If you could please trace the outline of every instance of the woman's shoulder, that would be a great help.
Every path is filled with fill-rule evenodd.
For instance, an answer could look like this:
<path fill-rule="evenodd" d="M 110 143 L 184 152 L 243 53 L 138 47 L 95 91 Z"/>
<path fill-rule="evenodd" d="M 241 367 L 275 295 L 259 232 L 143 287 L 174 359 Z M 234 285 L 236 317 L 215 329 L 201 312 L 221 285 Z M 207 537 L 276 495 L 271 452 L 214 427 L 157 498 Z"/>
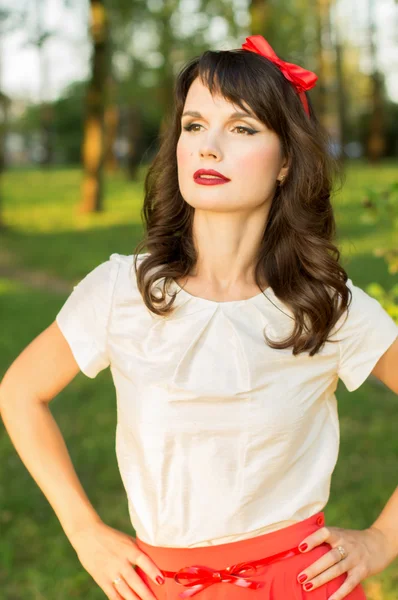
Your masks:
<path fill-rule="evenodd" d="M 119 271 L 127 274 L 132 271 L 135 276 L 135 264 L 139 265 L 141 261 L 149 255 L 149 253 L 135 254 L 130 254 L 112 253 L 109 257 L 109 261 L 112 263 L 119 263 Z"/>
<path fill-rule="evenodd" d="M 117 264 L 117 271 L 118 271 L 116 283 L 115 296 L 119 298 L 132 300 L 137 298 L 141 298 L 137 285 L 136 267 L 138 268 L 140 263 L 149 253 L 137 254 L 130 254 L 112 253 L 109 258 L 109 264 Z"/>
<path fill-rule="evenodd" d="M 149 255 L 149 253 L 135 254 L 128 254 L 128 255 L 114 252 L 109 257 L 109 261 L 116 262 L 126 267 L 130 267 L 130 266 L 134 265 L 136 257 L 138 263 L 143 259 Z"/>

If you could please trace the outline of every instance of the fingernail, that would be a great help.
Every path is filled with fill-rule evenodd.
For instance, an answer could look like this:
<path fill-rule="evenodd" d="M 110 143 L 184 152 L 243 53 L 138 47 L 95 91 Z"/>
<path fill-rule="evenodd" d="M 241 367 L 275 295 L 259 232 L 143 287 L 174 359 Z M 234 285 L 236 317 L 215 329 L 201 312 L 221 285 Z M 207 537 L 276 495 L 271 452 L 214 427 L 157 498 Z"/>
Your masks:
<path fill-rule="evenodd" d="M 309 590 L 313 587 L 313 583 L 310 583 L 310 582 L 306 584 L 305 583 L 304 588 L 307 590 Z"/>
<path fill-rule="evenodd" d="M 307 578 L 307 575 L 303 574 L 298 578 L 299 583 L 303 583 Z"/>
<path fill-rule="evenodd" d="M 308 544 L 305 543 L 300 545 L 299 546 L 300 551 L 304 551 L 308 548 Z"/>
<path fill-rule="evenodd" d="M 156 582 L 159 584 L 157 585 L 161 585 L 165 583 L 165 579 L 163 577 L 159 576 L 156 577 Z"/>

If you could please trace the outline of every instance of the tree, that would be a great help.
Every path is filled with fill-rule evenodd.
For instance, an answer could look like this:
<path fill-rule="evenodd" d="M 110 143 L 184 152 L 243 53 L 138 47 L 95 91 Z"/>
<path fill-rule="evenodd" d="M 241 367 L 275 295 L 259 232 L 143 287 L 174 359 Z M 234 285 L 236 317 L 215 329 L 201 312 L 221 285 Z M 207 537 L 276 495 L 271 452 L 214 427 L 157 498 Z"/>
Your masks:
<path fill-rule="evenodd" d="M 92 57 L 91 78 L 87 88 L 83 146 L 82 150 L 83 162 L 83 170 L 82 199 L 79 208 L 79 212 L 93 212 L 102 210 L 103 194 L 103 168 L 105 148 L 104 139 L 104 119 L 106 83 L 109 71 L 109 63 L 110 59 L 108 51 L 109 33 L 109 22 L 104 0 L 90 0 L 90 31 L 93 47 Z"/>
<path fill-rule="evenodd" d="M 34 46 L 37 50 L 39 57 L 39 74 L 40 116 L 40 124 L 42 151 L 42 155 L 39 162 L 43 165 L 48 165 L 52 162 L 53 158 L 52 129 L 52 115 L 51 104 L 45 101 L 45 93 L 49 86 L 49 74 L 46 56 L 44 51 L 46 43 L 53 37 L 59 35 L 57 32 L 48 30 L 43 27 L 43 14 L 46 7 L 42 0 L 35 0 L 34 6 L 31 12 L 35 20 L 34 32 L 31 33 L 24 45 L 27 46 Z M 26 19 L 30 10 L 26 7 Z"/>
<path fill-rule="evenodd" d="M 0 91 L 0 178 L 5 166 L 5 151 L 4 147 L 8 117 L 8 113 L 11 102 L 9 98 Z M 13 31 L 20 26 L 24 18 L 24 13 L 22 12 L 12 11 L 4 7 L 0 7 L 0 39 L 1 41 L 1 36 L 9 32 Z M 1 208 L 1 189 L 0 191 L 0 230 L 4 230 L 6 226 L 3 220 L 3 216 Z M 2 57 L 0 53 L 0 76 L 1 74 L 1 61 Z"/>
<path fill-rule="evenodd" d="M 371 80 L 372 82 L 372 102 L 370 128 L 367 147 L 367 152 L 369 160 L 374 163 L 379 161 L 383 155 L 385 150 L 386 144 L 384 122 L 383 79 L 378 67 L 377 60 L 377 46 L 375 38 L 376 29 L 375 16 L 375 4 L 374 0 L 368 0 L 369 30 L 369 45 L 372 68 Z"/>
<path fill-rule="evenodd" d="M 340 160 L 344 161 L 346 156 L 344 149 L 349 140 L 348 139 L 348 118 L 347 114 L 348 110 L 348 100 L 345 87 L 344 66 L 345 65 L 344 58 L 344 47 L 341 41 L 340 35 L 339 24 L 336 22 L 335 31 L 335 45 L 336 67 L 336 77 L 338 101 L 337 104 L 340 135 Z"/>
<path fill-rule="evenodd" d="M 318 80 L 315 90 L 315 100 L 316 108 L 319 118 L 325 126 L 327 125 L 328 109 L 328 101 L 327 74 L 328 70 L 325 43 L 325 37 L 327 37 L 330 44 L 330 0 L 315 0 L 315 7 L 316 37 L 316 48 L 317 68 L 316 72 L 318 76 Z"/>

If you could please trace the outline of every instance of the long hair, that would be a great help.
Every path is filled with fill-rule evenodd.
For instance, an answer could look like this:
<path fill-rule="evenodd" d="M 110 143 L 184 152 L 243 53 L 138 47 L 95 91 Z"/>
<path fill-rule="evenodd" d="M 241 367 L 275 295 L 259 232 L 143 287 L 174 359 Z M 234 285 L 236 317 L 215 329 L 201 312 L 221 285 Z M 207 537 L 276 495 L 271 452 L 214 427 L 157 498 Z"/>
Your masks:
<path fill-rule="evenodd" d="M 176 294 L 168 294 L 169 285 L 175 280 L 192 274 L 197 260 L 192 231 L 194 209 L 182 197 L 178 182 L 176 148 L 181 131 L 181 116 L 190 85 L 198 77 L 212 94 L 218 94 L 244 109 L 244 101 L 265 125 L 279 136 L 284 156 L 290 158 L 290 167 L 283 184 L 276 188 L 255 265 L 255 281 L 260 289 L 260 282 L 266 281 L 278 298 L 291 308 L 295 325 L 290 336 L 283 341 L 273 341 L 263 334 L 269 346 L 276 349 L 293 348 L 293 355 L 308 351 L 311 357 L 322 347 L 333 327 L 347 308 L 350 290 L 346 285 L 348 275 L 339 263 L 340 252 L 333 243 L 336 227 L 330 197 L 335 178 L 343 176 L 339 163 L 331 154 L 329 135 L 317 119 L 310 99 L 306 93 L 310 111 L 310 117 L 305 111 L 297 92 L 275 64 L 259 54 L 241 49 L 223 51 L 207 51 L 186 63 L 177 76 L 174 88 L 174 108 L 168 125 L 160 137 L 160 148 L 147 172 L 144 186 L 145 196 L 141 214 L 146 234 L 136 247 L 134 267 L 139 291 L 148 309 L 157 315 L 166 316 L 171 313 Z M 164 279 L 160 297 L 152 293 L 158 279 Z M 138 255 L 145 247 L 148 251 L 137 269 Z M 167 303 L 166 293 L 172 298 Z"/>

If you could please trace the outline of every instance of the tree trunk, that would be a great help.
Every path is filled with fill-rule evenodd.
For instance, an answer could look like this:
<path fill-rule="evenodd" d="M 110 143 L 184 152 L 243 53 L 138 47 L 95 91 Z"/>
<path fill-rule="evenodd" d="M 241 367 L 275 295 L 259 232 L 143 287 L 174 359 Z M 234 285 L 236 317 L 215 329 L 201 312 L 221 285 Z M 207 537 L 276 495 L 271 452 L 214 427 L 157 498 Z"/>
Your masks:
<path fill-rule="evenodd" d="M 93 45 L 91 80 L 88 85 L 86 100 L 86 111 L 84 127 L 84 134 L 82 151 L 83 167 L 82 199 L 78 212 L 94 212 L 102 210 L 103 198 L 103 171 L 105 144 L 104 139 L 104 114 L 106 83 L 109 65 L 108 54 L 108 43 L 109 39 L 108 22 L 104 0 L 90 0 L 91 18 L 91 34 Z"/>
<path fill-rule="evenodd" d="M 138 166 L 141 159 L 139 155 L 139 151 L 142 134 L 142 116 L 139 107 L 133 105 L 128 107 L 127 112 L 127 131 L 128 147 L 126 165 L 128 178 L 131 180 L 135 180 L 137 175 Z"/>
<path fill-rule="evenodd" d="M 338 23 L 336 26 L 336 45 L 335 49 L 336 55 L 336 73 L 337 77 L 338 109 L 338 113 L 341 149 L 340 158 L 341 161 L 345 161 L 346 157 L 344 149 L 348 141 L 348 119 L 347 115 L 348 105 L 348 101 L 345 88 L 344 69 L 344 61 L 343 48 L 339 38 Z"/>
<path fill-rule="evenodd" d="M 53 162 L 53 154 L 52 131 L 52 123 L 53 119 L 52 112 L 52 108 L 50 104 L 46 102 L 42 102 L 40 109 L 40 120 L 41 138 L 43 153 L 40 163 L 43 166 L 50 166 Z"/>
<path fill-rule="evenodd" d="M 374 12 L 375 6 L 374 0 L 368 0 L 369 18 L 369 44 L 372 68 L 372 102 L 369 137 L 368 136 L 367 152 L 369 160 L 373 163 L 378 162 L 384 154 L 386 145 L 384 121 L 383 86 L 382 77 L 379 71 L 377 63 L 377 48 L 375 38 L 376 25 Z"/>
<path fill-rule="evenodd" d="M 166 0 L 163 4 L 163 8 L 159 18 L 159 22 L 161 30 L 161 36 L 159 50 L 164 58 L 164 62 L 160 70 L 160 79 L 157 91 L 163 116 L 160 126 L 160 133 L 163 134 L 168 125 L 169 118 L 172 111 L 174 76 L 172 66 L 172 58 L 171 56 L 174 44 L 174 38 L 171 26 L 171 20 L 173 13 L 177 8 L 175 0 Z"/>
<path fill-rule="evenodd" d="M 36 26 L 36 38 L 32 44 L 37 48 L 39 61 L 39 79 L 40 101 L 40 138 L 42 149 L 42 154 L 39 160 L 40 165 L 47 167 L 53 162 L 53 132 L 52 134 L 53 113 L 51 103 L 45 100 L 45 97 L 49 87 L 49 72 L 47 58 L 45 52 L 45 44 L 52 35 L 49 31 L 45 31 L 43 27 L 43 14 L 46 9 L 46 7 L 41 0 L 36 0 L 35 4 Z"/>
<path fill-rule="evenodd" d="M 2 174 L 4 170 L 5 166 L 5 143 L 6 129 L 7 113 L 8 103 L 6 98 L 2 96 L 0 91 L 0 230 L 4 229 L 3 217 L 2 204 L 2 191 L 1 187 L 2 179 Z"/>
<path fill-rule="evenodd" d="M 327 69 L 324 42 L 325 38 L 325 28 L 328 16 L 329 6 L 329 0 L 315 0 L 316 41 L 317 53 L 317 67 L 316 72 L 318 76 L 317 84 L 314 90 L 314 99 L 315 109 L 319 119 L 326 128 L 328 109 L 327 101 L 328 93 L 326 81 L 327 81 Z M 326 28 L 328 34 L 330 29 Z"/>
<path fill-rule="evenodd" d="M 105 110 L 104 120 L 105 122 L 105 168 L 106 172 L 113 172 L 117 171 L 119 166 L 115 153 L 115 144 L 117 137 L 118 128 L 120 117 L 120 113 L 116 98 L 115 88 L 116 86 L 115 81 L 112 76 L 109 76 L 107 84 L 108 100 Z"/>

